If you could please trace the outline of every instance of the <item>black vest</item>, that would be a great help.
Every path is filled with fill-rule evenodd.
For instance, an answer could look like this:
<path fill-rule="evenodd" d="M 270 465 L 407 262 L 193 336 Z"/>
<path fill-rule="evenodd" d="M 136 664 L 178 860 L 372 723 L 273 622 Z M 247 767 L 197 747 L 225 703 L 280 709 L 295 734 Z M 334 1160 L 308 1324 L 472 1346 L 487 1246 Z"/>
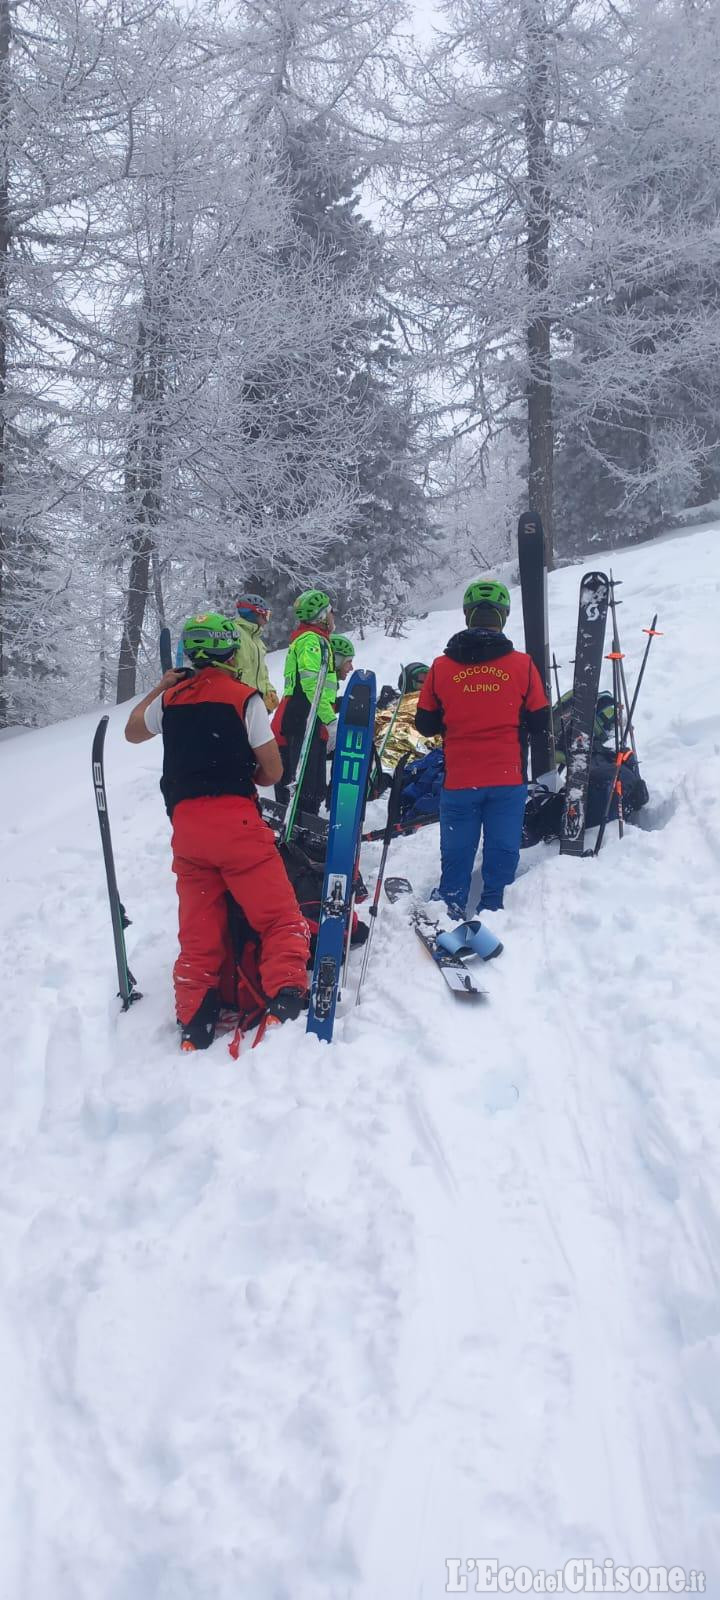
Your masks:
<path fill-rule="evenodd" d="M 256 794 L 253 776 L 257 762 L 248 738 L 243 715 L 246 704 L 255 692 L 215 668 L 206 668 L 167 691 L 163 699 L 163 734 L 164 756 L 161 789 L 169 816 L 180 801 L 187 799 L 233 795 L 252 797 Z"/>

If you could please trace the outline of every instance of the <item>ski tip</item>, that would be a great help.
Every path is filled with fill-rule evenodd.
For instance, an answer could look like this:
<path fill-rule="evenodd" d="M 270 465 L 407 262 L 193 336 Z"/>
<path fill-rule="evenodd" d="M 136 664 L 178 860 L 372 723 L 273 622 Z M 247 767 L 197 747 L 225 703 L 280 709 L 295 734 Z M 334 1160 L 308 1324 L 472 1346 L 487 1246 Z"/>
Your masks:
<path fill-rule="evenodd" d="M 531 532 L 543 535 L 543 527 L 542 520 L 538 513 L 534 513 L 528 510 L 520 514 L 518 521 L 518 534 L 526 532 Z"/>

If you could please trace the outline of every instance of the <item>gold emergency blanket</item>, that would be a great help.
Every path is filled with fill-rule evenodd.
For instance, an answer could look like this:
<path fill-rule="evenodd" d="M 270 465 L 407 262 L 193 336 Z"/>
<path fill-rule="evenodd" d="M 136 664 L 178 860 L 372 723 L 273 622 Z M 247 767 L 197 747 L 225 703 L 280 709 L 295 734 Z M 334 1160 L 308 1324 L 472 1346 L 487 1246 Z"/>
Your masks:
<path fill-rule="evenodd" d="M 402 755 L 408 752 L 414 757 L 421 757 L 441 745 L 441 737 L 425 738 L 418 733 L 414 726 L 415 715 L 419 696 L 419 691 L 404 696 L 396 718 L 392 734 L 382 755 L 382 765 L 387 770 L 393 770 Z M 375 723 L 375 747 L 379 749 L 392 718 L 395 707 L 394 703 L 377 713 Z"/>

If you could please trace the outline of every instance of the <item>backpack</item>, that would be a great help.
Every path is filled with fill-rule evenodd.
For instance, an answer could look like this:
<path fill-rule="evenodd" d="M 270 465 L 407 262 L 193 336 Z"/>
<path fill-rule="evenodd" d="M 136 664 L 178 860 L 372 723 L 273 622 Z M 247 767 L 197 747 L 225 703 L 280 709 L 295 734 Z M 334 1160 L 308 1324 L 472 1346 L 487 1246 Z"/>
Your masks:
<path fill-rule="evenodd" d="M 614 730 L 616 715 L 616 708 L 613 695 L 608 691 L 601 691 L 598 696 L 593 729 L 593 744 L 603 744 Z M 573 691 L 569 690 L 552 706 L 552 720 L 556 753 L 565 757 L 566 730 L 572 718 Z"/>
<path fill-rule="evenodd" d="M 429 820 L 439 816 L 440 796 L 444 779 L 444 757 L 442 749 L 436 749 L 406 765 L 400 799 L 400 821 L 403 826 L 409 826 L 420 819 Z"/>
<path fill-rule="evenodd" d="M 266 1009 L 266 997 L 262 988 L 259 966 L 259 937 L 237 902 L 227 892 L 226 903 L 228 912 L 226 950 L 219 988 L 221 1007 L 237 1013 L 239 1027 L 243 1032 L 260 1021 Z"/>
<path fill-rule="evenodd" d="M 541 784 L 530 783 L 525 813 L 521 848 L 527 848 L 540 842 L 560 837 L 563 811 L 564 791 L 552 792 Z M 595 745 L 591 757 L 586 816 L 586 828 L 599 827 L 605 814 L 610 786 L 615 783 L 616 767 L 614 750 Z M 641 809 L 649 800 L 647 786 L 642 778 L 634 755 L 630 754 L 622 767 L 623 818 L 628 818 Z M 617 820 L 618 812 L 617 796 L 613 795 L 609 816 L 610 821 Z"/>
<path fill-rule="evenodd" d="M 319 926 L 325 870 L 326 839 L 304 840 L 305 849 L 294 842 L 279 845 L 279 851 L 297 898 L 300 910 L 310 929 L 310 960 L 314 960 L 316 938 Z M 360 925 L 357 914 L 354 910 L 350 943 L 364 942 L 367 930 L 358 935 Z M 355 902 L 361 903 L 368 898 L 368 890 L 359 874 L 355 884 Z"/>
<path fill-rule="evenodd" d="M 263 991 L 259 965 L 260 937 L 229 892 L 226 897 L 228 913 L 228 934 L 225 960 L 220 981 L 220 1006 L 236 1014 L 241 1032 L 253 1027 L 261 1018 L 266 1008 L 266 997 Z M 311 935 L 310 960 L 314 959 L 315 941 L 319 924 L 325 866 L 326 839 L 307 836 L 304 850 L 293 842 L 278 847 L 302 914 L 309 926 Z M 358 936 L 358 928 L 362 927 L 354 911 L 351 943 L 362 943 L 366 929 Z M 356 886 L 355 899 L 360 903 L 367 898 L 368 890 L 360 877 Z"/>

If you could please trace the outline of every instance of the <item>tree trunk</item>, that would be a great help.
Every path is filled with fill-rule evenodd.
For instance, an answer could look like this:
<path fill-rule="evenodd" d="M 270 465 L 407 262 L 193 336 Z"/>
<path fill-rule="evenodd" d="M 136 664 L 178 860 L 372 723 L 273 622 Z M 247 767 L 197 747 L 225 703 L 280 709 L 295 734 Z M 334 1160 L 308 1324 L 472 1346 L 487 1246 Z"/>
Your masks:
<path fill-rule="evenodd" d="M 554 448 L 550 348 L 550 320 L 548 315 L 549 251 L 551 216 L 550 163 L 547 139 L 548 101 L 548 42 L 544 0 L 526 0 L 524 13 L 527 54 L 527 90 L 525 125 L 528 181 L 527 230 L 527 274 L 531 305 L 531 313 L 526 335 L 528 360 L 527 415 L 529 462 L 529 508 L 541 516 L 545 533 L 547 566 L 551 569 L 554 563 L 553 524 L 553 452 Z"/>
<path fill-rule="evenodd" d="M 138 328 L 132 388 L 131 424 L 128 441 L 125 476 L 125 497 L 131 528 L 131 560 L 126 601 L 125 621 L 118 665 L 117 703 L 131 698 L 136 692 L 137 662 L 151 579 L 160 628 L 165 625 L 164 604 L 155 536 L 161 510 L 168 341 L 168 330 L 172 293 L 172 266 L 175 250 L 175 187 L 172 179 L 162 194 L 152 283 L 146 287 Z M 154 260 L 151 246 L 150 263 Z"/>
<path fill-rule="evenodd" d="M 137 663 L 149 587 L 150 563 L 152 545 L 149 533 L 142 528 L 133 538 L 133 553 L 131 561 L 126 599 L 126 611 L 119 656 L 116 699 L 118 704 L 133 698 L 136 692 Z"/>
<path fill-rule="evenodd" d="M 125 603 L 125 617 L 119 657 L 116 700 L 119 705 L 136 694 L 137 664 L 143 625 L 152 580 L 160 624 L 164 625 L 164 606 L 159 566 L 155 549 L 154 532 L 160 518 L 162 468 L 162 403 L 165 393 L 165 364 L 167 331 L 165 298 L 154 306 L 148 291 L 138 326 L 132 393 L 132 418 L 127 450 L 125 476 L 125 498 L 129 519 L 134 526 L 130 539 L 131 559 Z"/>
<path fill-rule="evenodd" d="M 154 597 L 158 621 L 159 631 L 166 626 L 166 621 L 162 583 L 162 577 L 157 549 L 153 546 L 151 559 Z"/>
<path fill-rule="evenodd" d="M 6 397 L 7 391 L 9 259 L 11 232 L 9 202 L 10 77 L 10 57 L 11 29 L 9 0 L 0 0 L 0 727 L 7 726 L 9 711 L 5 689 L 5 587 L 6 573 L 5 498 L 6 476 L 5 463 L 6 441 Z"/>
<path fill-rule="evenodd" d="M 103 585 L 100 626 L 99 663 L 99 700 L 101 704 L 105 703 L 107 688 L 107 609 L 106 592 L 103 580 Z"/>

